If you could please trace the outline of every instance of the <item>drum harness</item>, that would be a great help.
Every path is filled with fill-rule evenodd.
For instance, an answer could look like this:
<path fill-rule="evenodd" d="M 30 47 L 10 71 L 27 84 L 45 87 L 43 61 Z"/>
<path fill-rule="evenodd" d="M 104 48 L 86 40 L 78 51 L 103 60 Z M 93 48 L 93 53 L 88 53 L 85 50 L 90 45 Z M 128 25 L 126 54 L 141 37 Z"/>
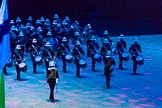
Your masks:
<path fill-rule="evenodd" d="M 41 63 L 42 58 L 42 54 L 40 50 L 38 53 L 38 49 L 33 45 L 31 46 L 33 47 L 35 52 L 36 52 L 36 55 L 33 54 L 34 60 L 37 62 L 41 62 L 37 64 L 41 65 L 43 62 L 43 60 Z M 39 58 L 39 61 L 36 61 L 37 58 Z"/>
<path fill-rule="evenodd" d="M 40 55 L 40 53 L 38 52 L 37 48 L 34 45 L 31 46 L 33 47 L 36 53 L 36 56 Z M 33 55 L 34 55 L 34 54 Z M 34 56 L 33 56 L 34 57 Z"/>
<path fill-rule="evenodd" d="M 95 45 L 94 45 L 92 50 L 91 48 L 91 54 L 100 54 L 98 49 L 97 49 Z M 93 49 L 94 49 L 94 50 L 93 51 Z"/>
<path fill-rule="evenodd" d="M 119 40 L 119 42 L 123 50 L 123 52 L 129 52 L 127 50 Z"/>
<path fill-rule="evenodd" d="M 51 54 L 48 50 L 47 48 L 46 51 L 48 53 L 49 59 L 46 57 L 46 61 L 49 61 L 53 59 Z"/>
<path fill-rule="evenodd" d="M 62 44 L 63 47 L 65 51 L 65 54 L 62 52 L 65 57 L 65 58 L 68 63 L 72 63 L 73 61 L 73 57 L 71 53 L 72 52 L 68 50 L 64 44 Z M 69 59 L 69 57 L 70 57 L 70 58 Z"/>
<path fill-rule="evenodd" d="M 122 58 L 125 62 L 127 65 L 128 65 L 130 61 L 129 62 L 130 58 L 129 60 L 129 54 L 127 50 L 123 45 L 120 40 L 119 43 L 123 50 L 123 53 L 122 51 L 118 52 L 120 51 L 117 52 L 120 53 L 122 57 Z M 125 59 L 127 60 L 124 59 L 122 54 L 124 53 L 127 53 L 128 54 L 128 58 Z"/>
<path fill-rule="evenodd" d="M 81 53 L 77 47 L 75 47 L 75 48 L 79 55 L 79 58 L 77 57 L 78 60 L 83 59 L 85 59 L 85 56 L 82 54 Z"/>
<path fill-rule="evenodd" d="M 137 55 L 141 55 L 139 50 L 137 49 L 135 45 L 134 46 L 134 47 L 137 53 Z"/>
<path fill-rule="evenodd" d="M 15 61 L 14 60 L 15 64 L 19 65 L 19 69 L 21 64 L 22 63 L 24 63 L 24 65 L 27 66 L 26 63 L 24 61 L 26 60 L 24 59 L 23 59 L 21 55 L 17 52 L 17 49 L 16 52 L 16 56 L 17 54 L 19 58 L 21 62 L 21 63 L 18 63 Z M 23 72 L 27 71 L 27 67 L 26 67 L 24 71 Z M 24 67 L 23 66 L 23 68 L 24 68 Z"/>
<path fill-rule="evenodd" d="M 26 60 L 22 58 L 20 54 L 19 54 L 17 50 L 16 51 L 16 56 L 17 54 L 19 58 L 21 62 L 21 63 L 25 61 Z M 19 64 L 16 62 L 15 60 L 15 64 Z"/>
<path fill-rule="evenodd" d="M 94 47 L 93 47 L 95 51 L 94 57 L 96 53 L 97 55 L 98 53 L 98 58 L 95 59 L 99 59 L 95 61 L 100 62 L 102 61 L 101 55 L 99 51 L 99 48 L 98 50 L 94 44 Z M 91 52 L 92 52 L 92 51 L 91 50 Z"/>
<path fill-rule="evenodd" d="M 79 57 L 75 57 L 79 60 L 79 63 L 82 68 L 86 68 L 87 66 L 87 64 L 86 57 L 82 54 L 81 53 L 77 47 L 75 47 L 75 48 L 79 55 Z"/>
<path fill-rule="evenodd" d="M 56 59 L 55 55 L 53 59 L 52 56 L 50 52 L 46 49 L 47 52 L 49 56 L 49 59 L 47 58 L 46 57 L 47 61 L 46 59 L 47 62 L 54 61 L 56 64 Z"/>
<path fill-rule="evenodd" d="M 123 50 L 123 52 L 127 52 L 126 49 L 120 41 L 119 42 Z"/>
<path fill-rule="evenodd" d="M 65 49 L 66 54 L 64 55 L 69 54 L 70 54 L 70 53 L 64 44 L 62 44 L 64 49 Z"/>
<path fill-rule="evenodd" d="M 104 53 L 104 55 L 105 57 L 108 51 L 107 47 L 105 46 L 107 45 L 103 45 L 103 47 L 106 51 L 106 53 Z"/>

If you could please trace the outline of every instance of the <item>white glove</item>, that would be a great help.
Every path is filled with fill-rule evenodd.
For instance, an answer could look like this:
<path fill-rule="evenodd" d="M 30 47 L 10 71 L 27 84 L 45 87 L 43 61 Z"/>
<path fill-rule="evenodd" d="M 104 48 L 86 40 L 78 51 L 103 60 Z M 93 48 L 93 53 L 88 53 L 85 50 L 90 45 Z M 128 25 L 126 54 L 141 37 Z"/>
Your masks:
<path fill-rule="evenodd" d="M 58 78 L 56 78 L 56 84 L 58 84 Z"/>

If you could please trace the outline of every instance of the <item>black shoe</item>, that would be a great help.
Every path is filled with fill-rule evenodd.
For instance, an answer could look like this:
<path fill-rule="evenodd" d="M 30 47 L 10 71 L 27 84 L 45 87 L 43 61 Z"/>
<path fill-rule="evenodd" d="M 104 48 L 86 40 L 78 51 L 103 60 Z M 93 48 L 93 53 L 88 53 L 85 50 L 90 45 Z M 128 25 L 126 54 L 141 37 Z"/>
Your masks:
<path fill-rule="evenodd" d="M 17 78 L 17 80 L 21 81 L 21 78 Z"/>
<path fill-rule="evenodd" d="M 7 76 L 8 74 L 9 73 L 5 73 L 3 74 Z"/>
<path fill-rule="evenodd" d="M 80 78 L 82 77 L 78 76 L 76 77 Z"/>
<path fill-rule="evenodd" d="M 110 89 L 110 85 L 108 85 L 107 88 Z"/>
<path fill-rule="evenodd" d="M 123 69 L 123 67 L 119 67 L 119 69 Z"/>
<path fill-rule="evenodd" d="M 52 102 L 55 102 L 53 98 L 48 99 Z"/>

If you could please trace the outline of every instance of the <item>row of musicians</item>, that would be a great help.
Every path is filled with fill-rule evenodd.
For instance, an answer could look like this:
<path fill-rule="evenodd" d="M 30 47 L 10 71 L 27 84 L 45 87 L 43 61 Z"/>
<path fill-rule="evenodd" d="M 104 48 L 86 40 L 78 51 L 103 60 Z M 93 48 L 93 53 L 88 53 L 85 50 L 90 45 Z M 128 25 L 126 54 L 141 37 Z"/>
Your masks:
<path fill-rule="evenodd" d="M 66 72 L 66 65 L 67 59 L 71 62 L 73 61 L 73 57 L 74 55 L 75 60 L 76 68 L 76 76 L 79 77 L 80 77 L 80 66 L 84 68 L 85 66 L 86 68 L 86 63 L 85 54 L 83 49 L 80 45 L 80 43 L 81 42 L 77 41 L 71 54 L 70 53 L 71 52 L 69 46 L 68 46 L 66 38 L 62 38 L 62 43 L 59 48 L 63 64 L 63 71 Z M 30 48 L 31 59 L 33 63 L 33 72 L 36 73 L 36 67 L 38 63 L 41 64 L 42 62 L 42 56 L 44 59 L 46 67 L 46 72 L 48 67 L 49 61 L 54 60 L 55 62 L 55 55 L 54 51 L 50 49 L 50 44 L 48 41 L 45 45 L 45 48 L 39 48 L 38 44 L 36 39 L 33 39 L 32 44 Z M 23 65 L 22 68 L 25 70 L 26 70 L 26 66 L 23 64 L 21 64 L 23 61 L 23 52 L 21 51 L 21 47 L 18 45 L 17 45 L 13 55 L 12 57 L 15 58 L 16 69 L 17 73 L 17 79 L 21 79 L 20 76 L 20 66 L 19 64 Z M 92 71 L 95 71 L 95 65 L 96 61 L 99 61 L 99 63 L 102 59 L 98 52 L 99 48 L 99 46 L 95 39 L 94 40 L 90 45 L 91 47 L 87 49 L 90 49 L 90 51 L 92 59 Z M 134 42 L 134 44 L 132 44 L 129 50 L 129 51 L 132 55 L 133 61 L 134 61 L 133 68 L 133 73 L 136 74 L 137 63 L 136 62 L 136 56 L 138 53 L 139 51 L 141 54 L 141 49 L 137 39 Z M 120 69 L 124 68 L 122 66 L 123 57 L 122 59 L 122 52 L 126 51 L 126 43 L 123 38 L 121 35 L 119 43 L 118 41 L 116 46 L 119 56 L 119 67 Z M 102 46 L 100 51 L 104 61 L 105 61 L 105 58 L 108 52 L 111 52 L 109 55 L 113 55 L 111 49 L 108 45 L 108 41 L 106 40 L 104 40 L 103 46 Z M 4 72 L 7 73 L 6 70 L 6 65 L 4 68 Z M 68 52 L 69 54 L 67 57 Z M 42 53 L 39 52 L 43 51 L 42 52 Z M 73 55 L 73 56 L 69 56 L 72 55 Z"/>

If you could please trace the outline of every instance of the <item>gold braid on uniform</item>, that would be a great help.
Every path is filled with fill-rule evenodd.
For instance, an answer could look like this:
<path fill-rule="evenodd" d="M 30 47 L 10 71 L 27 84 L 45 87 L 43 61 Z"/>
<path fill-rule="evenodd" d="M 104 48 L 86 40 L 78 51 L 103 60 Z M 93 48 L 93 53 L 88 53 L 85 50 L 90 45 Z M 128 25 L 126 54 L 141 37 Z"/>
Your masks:
<path fill-rule="evenodd" d="M 50 73 L 48 77 L 48 79 L 52 78 L 56 78 L 57 68 L 56 69 L 50 68 L 52 69 L 49 68 L 47 69 L 51 72 Z"/>
<path fill-rule="evenodd" d="M 107 58 L 107 61 L 105 65 L 105 68 L 110 67 L 113 63 L 112 62 L 112 58 Z"/>

